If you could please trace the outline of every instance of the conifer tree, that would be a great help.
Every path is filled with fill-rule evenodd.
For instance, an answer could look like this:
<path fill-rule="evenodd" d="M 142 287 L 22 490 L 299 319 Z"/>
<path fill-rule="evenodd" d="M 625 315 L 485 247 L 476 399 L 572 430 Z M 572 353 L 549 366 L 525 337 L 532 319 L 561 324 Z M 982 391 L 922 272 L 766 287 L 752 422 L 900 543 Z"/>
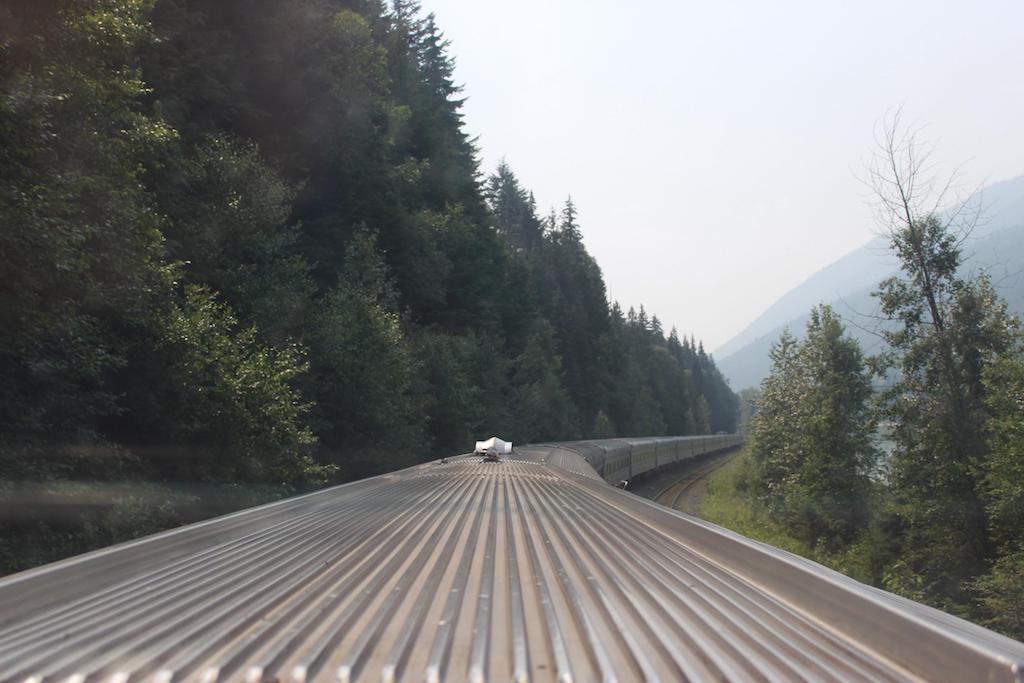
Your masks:
<path fill-rule="evenodd" d="M 228 480 L 273 486 L 278 493 L 366 475 L 460 449 L 480 434 L 515 432 L 515 440 L 693 432 L 695 407 L 713 430 L 729 421 L 728 386 L 692 340 L 665 341 L 659 320 L 609 306 L 601 270 L 583 244 L 583 229 L 573 199 L 546 218 L 506 164 L 482 184 L 474 141 L 462 129 L 462 96 L 448 42 L 435 21 L 411 0 L 189 0 L 54 2 L 17 1 L 0 23 L 0 272 L 5 293 L 0 304 L 0 467 L 6 476 Z M 93 537 L 128 538 L 130 528 L 103 530 Z M 4 539 L 18 535 L 0 521 Z"/>
<path fill-rule="evenodd" d="M 522 354 L 516 359 L 513 377 L 514 404 L 516 412 L 516 435 L 522 442 L 545 441 L 572 438 L 576 435 L 574 407 L 562 384 L 561 371 L 561 359 L 557 354 L 553 329 L 544 321 L 538 320 Z"/>

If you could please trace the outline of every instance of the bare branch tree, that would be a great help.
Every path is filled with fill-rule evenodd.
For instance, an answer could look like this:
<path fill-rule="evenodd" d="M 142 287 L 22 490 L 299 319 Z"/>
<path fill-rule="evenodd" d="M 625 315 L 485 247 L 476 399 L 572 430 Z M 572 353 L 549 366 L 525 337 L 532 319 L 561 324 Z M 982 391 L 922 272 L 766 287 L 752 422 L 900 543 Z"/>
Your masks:
<path fill-rule="evenodd" d="M 867 180 L 877 199 L 877 221 L 899 260 L 906 279 L 893 278 L 882 283 L 878 294 L 883 314 L 891 320 L 902 320 L 902 329 L 894 333 L 882 333 L 905 351 L 913 347 L 914 328 L 923 325 L 933 328 L 932 347 L 940 362 L 954 415 L 960 420 L 966 413 L 965 397 L 959 389 L 958 368 L 952 340 L 946 331 L 949 316 L 953 315 L 959 282 L 958 271 L 962 263 L 962 247 L 981 219 L 981 205 L 977 190 L 967 193 L 962 192 L 962 172 L 960 166 L 947 176 L 941 176 L 933 159 L 935 146 L 922 138 L 922 127 L 904 124 L 901 108 L 882 121 L 876 131 L 876 146 L 873 163 L 868 168 Z"/>
<path fill-rule="evenodd" d="M 950 252 L 958 255 L 964 242 L 979 223 L 982 213 L 977 190 L 965 194 L 962 190 L 962 171 L 959 166 L 947 176 L 941 176 L 934 160 L 935 145 L 922 138 L 923 126 L 904 123 L 902 106 L 876 126 L 874 157 L 866 170 L 866 181 L 876 198 L 876 220 L 883 233 L 902 260 L 908 275 L 917 283 L 927 304 L 933 325 L 941 331 L 944 326 L 944 316 L 936 276 L 930 241 L 951 236 Z"/>
<path fill-rule="evenodd" d="M 981 183 L 968 191 L 964 190 L 962 165 L 947 174 L 940 174 L 938 165 L 934 160 L 935 144 L 924 138 L 922 125 L 905 123 L 902 106 L 879 122 L 874 135 L 875 149 L 866 167 L 864 181 L 876 199 L 876 220 L 886 237 L 891 237 L 895 231 L 910 227 L 915 220 L 928 216 L 940 218 L 944 227 L 957 238 L 958 247 L 983 220 L 983 206 L 980 193 Z"/>

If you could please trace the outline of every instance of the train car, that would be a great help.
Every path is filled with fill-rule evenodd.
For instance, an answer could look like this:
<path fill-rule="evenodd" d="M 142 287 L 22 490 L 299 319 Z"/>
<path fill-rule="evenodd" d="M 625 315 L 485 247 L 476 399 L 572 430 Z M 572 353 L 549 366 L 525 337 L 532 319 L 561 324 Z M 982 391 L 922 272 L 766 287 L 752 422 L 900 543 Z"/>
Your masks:
<path fill-rule="evenodd" d="M 656 467 L 656 442 L 647 439 L 633 441 L 631 445 L 631 478 L 653 469 Z"/>
<path fill-rule="evenodd" d="M 574 457 L 580 456 L 604 481 L 617 486 L 623 486 L 630 480 L 640 474 L 685 460 L 734 446 L 742 442 L 742 438 L 737 435 L 703 435 L 680 437 L 656 437 L 594 440 L 532 445 L 531 449 L 548 448 L 563 452 L 571 452 Z"/>
<path fill-rule="evenodd" d="M 656 467 L 659 468 L 672 464 L 676 461 L 676 457 L 678 445 L 678 440 L 674 439 L 659 440 L 656 444 Z"/>
<path fill-rule="evenodd" d="M 680 446 L 681 451 L 680 456 L 680 460 L 693 458 L 695 455 L 695 450 L 697 441 L 696 437 L 685 437 Z"/>
<path fill-rule="evenodd" d="M 621 482 L 630 480 L 631 474 L 631 447 L 627 444 L 621 444 L 606 449 L 604 465 L 601 472 L 603 478 L 608 482 L 617 485 Z"/>

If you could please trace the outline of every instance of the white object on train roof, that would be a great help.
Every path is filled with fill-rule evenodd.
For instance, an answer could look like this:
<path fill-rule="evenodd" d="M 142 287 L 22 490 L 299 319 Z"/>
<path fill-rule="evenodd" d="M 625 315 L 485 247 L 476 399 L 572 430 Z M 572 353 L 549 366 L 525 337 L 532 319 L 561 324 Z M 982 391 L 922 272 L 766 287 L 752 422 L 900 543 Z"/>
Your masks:
<path fill-rule="evenodd" d="M 474 453 L 479 454 L 510 454 L 512 451 L 513 442 L 507 442 L 497 437 L 492 437 L 484 441 L 477 441 L 475 447 Z"/>

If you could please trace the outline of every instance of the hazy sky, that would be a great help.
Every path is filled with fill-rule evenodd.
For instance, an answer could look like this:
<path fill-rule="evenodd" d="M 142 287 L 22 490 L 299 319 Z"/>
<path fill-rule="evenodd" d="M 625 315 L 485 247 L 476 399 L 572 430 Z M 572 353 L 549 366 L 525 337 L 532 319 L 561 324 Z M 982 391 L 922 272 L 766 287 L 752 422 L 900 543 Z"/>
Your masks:
<path fill-rule="evenodd" d="M 968 182 L 1001 180 L 1024 173 L 1024 0 L 962 2 L 885 0 L 743 1 L 423 0 L 451 41 L 459 81 L 465 84 L 467 129 L 480 138 L 484 171 L 490 172 L 504 156 L 545 212 L 571 194 L 578 206 L 586 245 L 603 268 L 610 296 L 626 305 L 642 303 L 670 326 L 698 335 L 711 350 L 729 339 L 788 289 L 873 236 L 867 190 L 857 179 L 872 148 L 873 128 L 887 112 L 902 104 L 906 118 L 925 124 L 942 161 L 964 163 Z"/>

